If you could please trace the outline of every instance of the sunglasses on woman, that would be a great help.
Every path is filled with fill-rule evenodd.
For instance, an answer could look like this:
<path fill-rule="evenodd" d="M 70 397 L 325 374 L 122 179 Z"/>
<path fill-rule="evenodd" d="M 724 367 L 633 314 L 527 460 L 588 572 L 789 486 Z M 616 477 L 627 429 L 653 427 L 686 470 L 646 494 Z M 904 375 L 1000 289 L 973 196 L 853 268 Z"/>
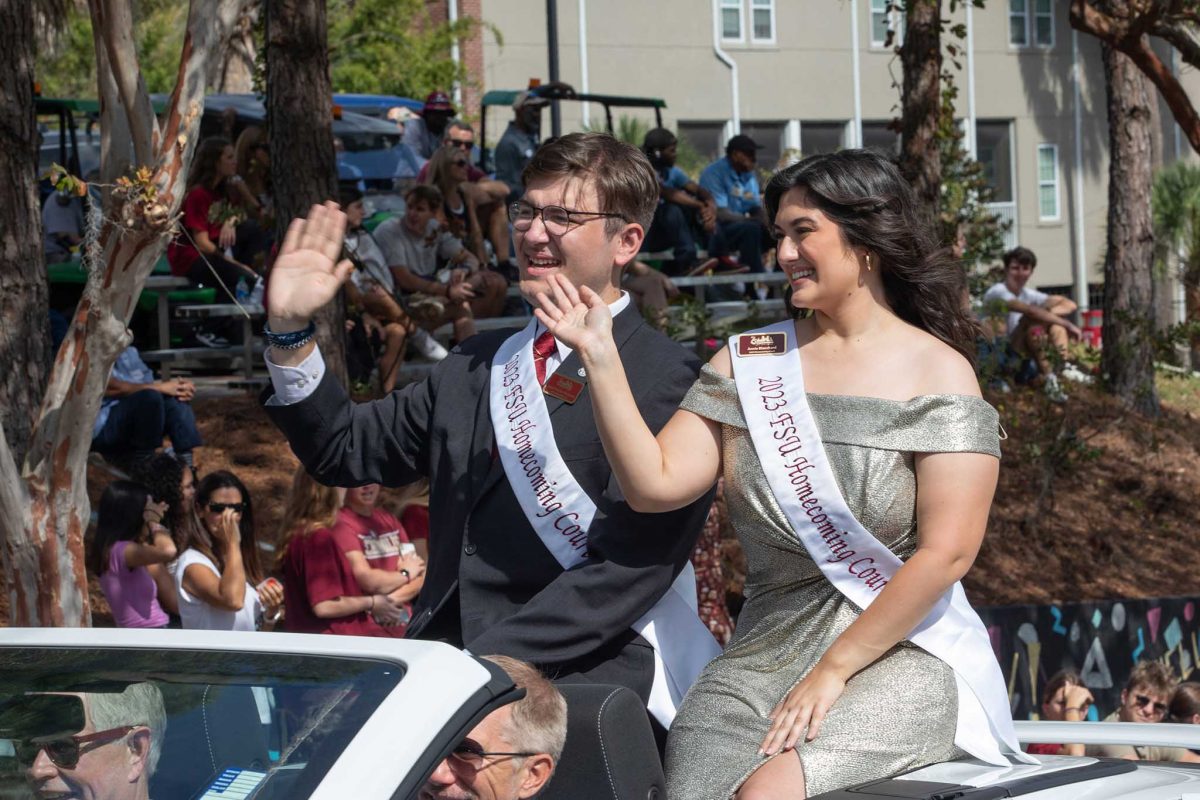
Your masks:
<path fill-rule="evenodd" d="M 39 752 L 44 751 L 51 762 L 59 768 L 70 770 L 76 767 L 84 750 L 84 745 L 91 745 L 85 749 L 89 751 L 122 738 L 140 726 L 126 725 L 84 735 L 78 735 L 46 741 L 28 740 L 15 740 L 14 744 L 19 760 L 25 764 L 32 764 L 36 759 Z"/>
<path fill-rule="evenodd" d="M 218 503 L 214 502 L 208 504 L 207 508 L 211 513 L 220 514 L 227 510 L 231 510 L 237 513 L 243 513 L 245 508 L 244 503 Z"/>

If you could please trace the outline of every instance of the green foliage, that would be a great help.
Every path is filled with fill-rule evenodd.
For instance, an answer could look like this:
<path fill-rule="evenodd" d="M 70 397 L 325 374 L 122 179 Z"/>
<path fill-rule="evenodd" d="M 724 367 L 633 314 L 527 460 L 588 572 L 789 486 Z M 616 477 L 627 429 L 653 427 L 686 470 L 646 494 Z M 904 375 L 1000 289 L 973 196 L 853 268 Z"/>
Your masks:
<path fill-rule="evenodd" d="M 451 85 L 469 79 L 464 64 L 455 65 L 450 56 L 451 46 L 455 40 L 470 36 L 482 22 L 474 18 L 462 17 L 454 23 L 434 24 L 423 0 L 328 0 L 328 35 L 332 80 L 335 91 L 401 95 L 419 99 L 436 90 L 448 90 Z M 500 39 L 495 27 L 487 26 Z"/>
<path fill-rule="evenodd" d="M 62 30 L 47 47 L 38 49 L 36 71 L 44 97 L 95 97 L 97 93 L 96 63 L 90 16 L 84 3 L 78 2 L 71 5 Z M 135 25 L 134 32 L 141 70 L 150 93 L 166 93 L 173 90 L 178 68 L 186 19 L 186 4 L 161 0 L 134 0 Z"/>
<path fill-rule="evenodd" d="M 618 116 L 613 134 L 618 140 L 632 145 L 640 149 L 646 135 L 653 126 L 646 119 L 623 114 Z M 583 127 L 583 130 L 591 132 L 607 132 L 607 123 L 601 115 L 597 115 L 591 123 Z"/>
<path fill-rule="evenodd" d="M 1183 161 L 1179 161 L 1157 172 L 1155 176 L 1151 198 L 1156 249 L 1156 261 L 1159 267 L 1165 269 L 1178 257 L 1186 269 L 1196 269 L 1200 260 L 1200 166 Z"/>

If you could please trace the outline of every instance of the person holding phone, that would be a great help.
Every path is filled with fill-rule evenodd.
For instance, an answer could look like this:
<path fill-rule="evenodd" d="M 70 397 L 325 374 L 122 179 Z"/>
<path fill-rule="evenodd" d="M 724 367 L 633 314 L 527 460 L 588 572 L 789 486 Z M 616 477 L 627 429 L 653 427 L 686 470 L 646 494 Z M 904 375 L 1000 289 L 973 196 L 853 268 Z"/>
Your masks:
<path fill-rule="evenodd" d="M 261 619 L 274 620 L 283 603 L 282 586 L 274 579 L 264 580 L 254 533 L 253 512 L 250 496 L 241 480 L 229 471 L 217 471 L 203 477 L 196 490 L 196 505 L 201 524 L 175 563 L 174 573 L 183 627 L 187 629 L 231 630 L 257 630 Z"/>
<path fill-rule="evenodd" d="M 118 627 L 141 628 L 161 628 L 168 626 L 169 618 L 158 599 L 158 588 L 147 567 L 168 563 L 176 557 L 176 547 L 168 530 L 161 523 L 167 504 L 155 502 L 145 487 L 135 482 L 122 480 L 108 484 L 100 499 L 96 531 L 87 554 L 87 566 L 99 579 L 99 583 L 112 611 L 114 621 Z"/>

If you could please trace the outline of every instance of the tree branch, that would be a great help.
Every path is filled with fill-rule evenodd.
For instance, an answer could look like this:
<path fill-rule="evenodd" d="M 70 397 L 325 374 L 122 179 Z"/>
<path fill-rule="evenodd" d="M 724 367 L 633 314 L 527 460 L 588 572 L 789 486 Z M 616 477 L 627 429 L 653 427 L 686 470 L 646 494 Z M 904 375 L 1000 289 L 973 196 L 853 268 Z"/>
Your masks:
<path fill-rule="evenodd" d="M 152 104 L 139 68 L 133 31 L 132 4 L 124 0 L 89 0 L 92 8 L 96 46 L 104 48 L 133 143 L 135 161 L 137 165 L 148 165 L 154 162 L 153 142 L 157 137 L 157 125 Z M 114 98 L 101 96 L 104 101 L 111 102 Z"/>
<path fill-rule="evenodd" d="M 28 502 L 27 493 L 24 482 L 20 479 L 20 475 L 2 425 L 0 425 L 0 552 L 7 546 L 8 531 L 25 529 L 28 522 L 27 516 Z"/>

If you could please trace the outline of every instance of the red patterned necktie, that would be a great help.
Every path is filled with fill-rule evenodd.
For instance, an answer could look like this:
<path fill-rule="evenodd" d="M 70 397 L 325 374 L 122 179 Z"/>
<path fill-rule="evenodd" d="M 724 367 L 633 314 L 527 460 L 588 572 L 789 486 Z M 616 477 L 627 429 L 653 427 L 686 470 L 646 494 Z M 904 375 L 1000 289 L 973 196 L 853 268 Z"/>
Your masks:
<path fill-rule="evenodd" d="M 544 385 L 546 378 L 546 361 L 549 356 L 556 352 L 557 346 L 552 333 L 547 330 L 542 332 L 535 340 L 533 344 L 533 358 L 536 375 L 539 385 Z"/>

